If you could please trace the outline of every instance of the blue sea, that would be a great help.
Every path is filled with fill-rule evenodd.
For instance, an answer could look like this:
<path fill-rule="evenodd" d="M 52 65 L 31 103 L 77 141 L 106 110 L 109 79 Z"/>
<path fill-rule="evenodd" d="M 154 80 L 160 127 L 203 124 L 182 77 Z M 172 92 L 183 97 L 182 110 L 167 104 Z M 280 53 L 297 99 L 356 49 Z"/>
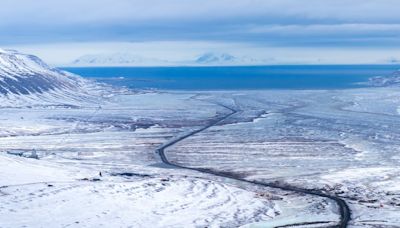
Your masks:
<path fill-rule="evenodd" d="M 266 89 L 342 89 L 366 87 L 362 82 L 367 82 L 370 77 L 388 75 L 394 71 L 400 69 L 400 65 L 306 65 L 284 66 L 281 65 L 277 66 L 260 66 L 238 67 L 78 67 L 80 68 L 72 67 L 62 69 L 82 76 L 88 78 L 118 86 L 123 86 L 131 88 L 169 90 L 243 90 Z"/>

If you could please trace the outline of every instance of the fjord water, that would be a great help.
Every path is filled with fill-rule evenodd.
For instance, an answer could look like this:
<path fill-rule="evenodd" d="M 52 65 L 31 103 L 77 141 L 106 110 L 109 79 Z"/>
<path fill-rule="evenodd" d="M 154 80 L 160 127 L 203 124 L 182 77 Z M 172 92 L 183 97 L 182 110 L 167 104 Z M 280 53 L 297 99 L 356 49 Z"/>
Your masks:
<path fill-rule="evenodd" d="M 71 67 L 62 69 L 82 76 L 88 78 L 118 86 L 123 86 L 131 88 L 169 90 L 224 90 L 259 89 L 342 89 L 366 87 L 366 83 L 370 77 L 389 75 L 394 71 L 400 69 L 400 65 L 302 65 L 284 66 L 281 65 L 277 66 L 259 66 L 237 67 L 78 67 Z"/>

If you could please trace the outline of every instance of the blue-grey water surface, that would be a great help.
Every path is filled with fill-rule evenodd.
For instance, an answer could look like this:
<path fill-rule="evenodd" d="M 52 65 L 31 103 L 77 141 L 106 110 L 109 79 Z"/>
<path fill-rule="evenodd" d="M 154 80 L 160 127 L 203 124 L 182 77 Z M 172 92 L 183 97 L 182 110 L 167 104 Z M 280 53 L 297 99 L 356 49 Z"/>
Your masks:
<path fill-rule="evenodd" d="M 367 82 L 370 77 L 387 75 L 400 68 L 398 65 L 300 65 L 286 66 L 280 65 L 278 66 L 259 66 L 237 67 L 74 67 L 62 68 L 65 70 L 92 79 L 118 86 L 125 86 L 130 88 L 172 90 L 233 90 L 256 89 L 341 89 L 365 87 L 364 82 Z"/>

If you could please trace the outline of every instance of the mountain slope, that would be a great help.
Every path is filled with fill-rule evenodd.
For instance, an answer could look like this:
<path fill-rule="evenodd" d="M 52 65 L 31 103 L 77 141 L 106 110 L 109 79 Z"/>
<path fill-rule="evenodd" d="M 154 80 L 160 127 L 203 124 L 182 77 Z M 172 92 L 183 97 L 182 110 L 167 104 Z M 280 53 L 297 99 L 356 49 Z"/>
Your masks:
<path fill-rule="evenodd" d="M 36 56 L 23 54 L 15 51 L 1 50 L 0 48 L 0 94 L 6 95 L 9 94 L 22 94 L 26 95 L 36 93 L 41 93 L 52 90 L 59 89 L 77 89 L 77 78 L 75 79 L 66 73 L 50 67 L 37 57 Z"/>
<path fill-rule="evenodd" d="M 10 106 L 44 104 L 76 104 L 83 101 L 92 102 L 99 99 L 99 85 L 93 82 L 72 74 L 53 68 L 49 66 L 36 56 L 25 54 L 12 50 L 6 50 L 0 49 L 0 98 L 1 102 L 0 106 Z"/>

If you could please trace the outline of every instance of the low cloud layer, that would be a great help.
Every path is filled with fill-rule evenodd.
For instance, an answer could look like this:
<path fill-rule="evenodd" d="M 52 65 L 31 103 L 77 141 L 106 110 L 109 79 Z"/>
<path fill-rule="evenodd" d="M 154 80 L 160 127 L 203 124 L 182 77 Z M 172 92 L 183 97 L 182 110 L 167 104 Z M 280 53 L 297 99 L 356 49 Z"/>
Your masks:
<path fill-rule="evenodd" d="M 371 49 L 388 48 L 396 48 L 400 43 L 400 18 L 398 14 L 399 0 L 241 0 L 237 1 L 225 0 L 194 0 L 190 1 L 172 0 L 84 0 L 55 1 L 49 0 L 6 0 L 1 2 L 0 13 L 0 46 L 8 46 L 41 45 L 63 43 L 94 43 L 105 42 L 109 43 L 172 42 L 186 42 L 241 43 L 245 45 L 265 48 L 292 47 L 317 49 L 330 48 L 367 48 Z"/>

